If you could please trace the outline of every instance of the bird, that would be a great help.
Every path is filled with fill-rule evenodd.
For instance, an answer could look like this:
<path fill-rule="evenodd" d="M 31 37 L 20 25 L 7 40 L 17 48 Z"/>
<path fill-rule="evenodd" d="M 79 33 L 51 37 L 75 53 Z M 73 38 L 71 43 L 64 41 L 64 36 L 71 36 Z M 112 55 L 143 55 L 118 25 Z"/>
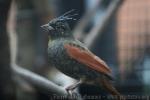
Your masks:
<path fill-rule="evenodd" d="M 71 10 L 64 13 L 64 14 L 49 21 L 48 23 L 41 26 L 44 30 L 48 31 L 49 38 L 48 47 L 48 62 L 50 66 L 54 66 L 55 67 L 60 71 L 68 76 L 69 76 L 77 80 L 78 80 L 78 82 L 68 86 L 66 89 L 67 92 L 72 91 L 76 88 L 82 83 L 89 84 L 98 85 L 100 86 L 110 93 L 111 95 L 116 96 L 122 96 L 112 84 L 113 78 L 111 74 L 112 72 L 108 65 L 104 61 L 89 50 L 83 43 L 76 39 L 73 35 L 70 27 L 68 23 L 71 20 L 77 20 L 73 17 L 79 14 L 70 14 L 75 10 L 73 9 Z"/>

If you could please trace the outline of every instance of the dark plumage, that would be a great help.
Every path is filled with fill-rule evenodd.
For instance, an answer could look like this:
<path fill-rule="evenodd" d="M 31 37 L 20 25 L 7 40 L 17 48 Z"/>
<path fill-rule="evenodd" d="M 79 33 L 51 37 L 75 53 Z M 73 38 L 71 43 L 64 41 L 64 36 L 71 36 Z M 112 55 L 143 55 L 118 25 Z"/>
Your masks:
<path fill-rule="evenodd" d="M 72 85 L 66 89 L 68 90 L 72 90 L 75 88 L 82 82 L 89 84 L 91 84 L 100 85 L 113 95 L 121 95 L 117 91 L 111 84 L 111 82 L 110 82 L 112 78 L 111 75 L 111 71 L 105 62 L 96 56 L 92 53 L 79 41 L 75 39 L 71 33 L 71 30 L 67 22 L 67 20 L 76 20 L 73 18 L 72 17 L 78 14 L 70 15 L 70 13 L 74 10 L 70 10 L 72 11 L 67 12 L 61 16 L 50 21 L 49 23 L 42 26 L 41 27 L 47 30 L 50 36 L 50 39 L 48 45 L 48 58 L 50 66 L 54 66 L 55 67 L 62 72 L 67 75 L 80 81 L 79 83 Z"/>

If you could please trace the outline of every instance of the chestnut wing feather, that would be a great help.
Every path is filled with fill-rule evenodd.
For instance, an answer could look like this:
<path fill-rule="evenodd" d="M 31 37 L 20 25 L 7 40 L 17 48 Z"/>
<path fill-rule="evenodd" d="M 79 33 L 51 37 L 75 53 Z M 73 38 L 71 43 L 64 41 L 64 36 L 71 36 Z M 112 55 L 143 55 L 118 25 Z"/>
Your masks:
<path fill-rule="evenodd" d="M 96 56 L 91 52 L 90 51 L 85 49 L 85 50 L 81 48 L 78 46 L 67 44 L 64 45 L 64 46 L 69 56 L 81 63 L 82 63 L 86 65 L 90 68 L 96 71 L 107 75 L 110 76 L 111 70 L 106 64 L 105 62 Z"/>

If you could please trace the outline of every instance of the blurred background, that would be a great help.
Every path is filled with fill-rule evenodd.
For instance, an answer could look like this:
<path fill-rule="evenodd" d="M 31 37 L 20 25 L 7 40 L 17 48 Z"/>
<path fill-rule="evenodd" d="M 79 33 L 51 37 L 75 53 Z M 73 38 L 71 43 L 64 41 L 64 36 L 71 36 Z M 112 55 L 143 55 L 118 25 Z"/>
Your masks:
<path fill-rule="evenodd" d="M 46 23 L 48 23 L 51 19 L 59 16 L 68 11 L 72 9 L 76 9 L 75 13 L 78 13 L 77 20 L 69 22 L 70 25 L 75 37 L 87 45 L 92 52 L 104 60 L 110 66 L 113 71 L 113 75 L 115 78 L 114 86 L 124 95 L 129 95 L 148 96 L 150 93 L 150 0 L 0 0 L 0 65 L 1 69 L 0 74 L 0 89 L 1 95 L 9 95 L 5 100 L 13 100 L 12 98 L 19 100 L 49 100 L 52 94 L 47 95 L 42 91 L 37 90 L 31 86 L 26 82 L 20 79 L 18 83 L 11 80 L 12 77 L 10 65 L 11 63 L 15 63 L 20 66 L 30 70 L 43 76 L 47 78 L 57 84 L 65 87 L 76 81 L 64 75 L 52 67 L 48 65 L 47 56 L 47 52 L 48 34 L 39 27 Z M 83 94 L 93 95 L 100 94 L 107 95 L 107 93 L 100 89 L 94 86 L 81 85 L 79 89 L 80 93 Z"/>

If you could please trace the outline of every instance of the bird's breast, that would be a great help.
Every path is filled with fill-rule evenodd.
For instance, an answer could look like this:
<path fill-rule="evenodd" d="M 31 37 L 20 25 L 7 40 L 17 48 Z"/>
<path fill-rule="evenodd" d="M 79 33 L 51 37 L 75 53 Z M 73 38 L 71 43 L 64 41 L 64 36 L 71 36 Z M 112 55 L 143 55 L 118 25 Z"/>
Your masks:
<path fill-rule="evenodd" d="M 54 66 L 55 67 L 62 72 L 67 75 L 74 78 L 78 78 L 76 76 L 78 75 L 75 75 L 77 71 L 75 70 L 78 70 L 78 67 L 73 66 L 77 64 L 76 63 L 73 59 L 68 56 L 66 51 L 64 47 L 64 42 L 62 41 L 58 41 L 56 42 L 51 42 L 48 47 L 48 59 L 50 66 Z"/>
<path fill-rule="evenodd" d="M 67 52 L 64 47 L 65 42 L 63 41 L 55 41 L 50 43 L 49 42 L 48 51 L 48 59 L 50 66 L 54 66 L 55 67 L 62 72 L 67 75 L 71 77 L 76 79 L 80 79 L 82 77 L 86 77 L 91 78 L 91 79 L 99 76 L 100 75 L 96 72 L 90 69 L 85 65 L 81 63 L 80 63 L 72 58 L 67 54 Z"/>

